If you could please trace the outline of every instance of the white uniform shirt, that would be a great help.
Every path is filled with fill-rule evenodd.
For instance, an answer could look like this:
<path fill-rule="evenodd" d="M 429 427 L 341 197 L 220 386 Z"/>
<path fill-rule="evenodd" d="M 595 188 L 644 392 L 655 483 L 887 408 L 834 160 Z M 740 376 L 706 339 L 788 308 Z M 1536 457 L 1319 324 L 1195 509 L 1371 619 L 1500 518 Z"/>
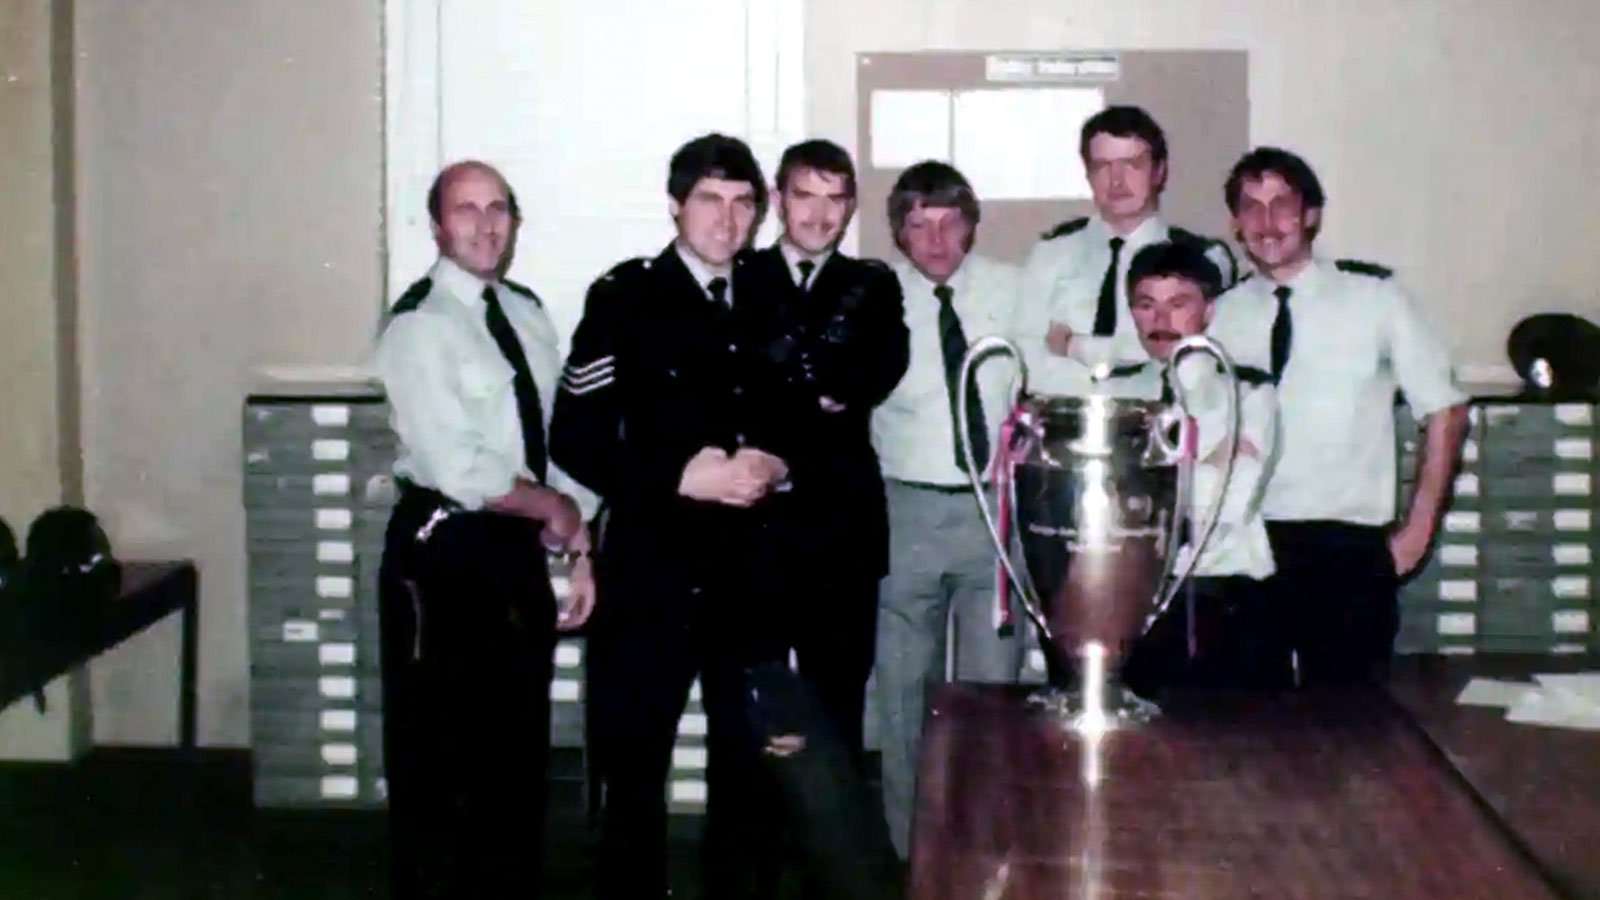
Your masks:
<path fill-rule="evenodd" d="M 957 466 L 953 451 L 955 427 L 946 383 L 939 328 L 939 302 L 933 293 L 935 285 L 901 256 L 892 266 L 901 283 L 905 305 L 905 323 L 909 332 L 910 358 L 906 373 L 890 395 L 872 412 L 872 441 L 886 478 L 951 486 L 971 484 L 964 469 Z M 1014 266 L 970 253 L 948 283 L 953 291 L 952 302 L 969 345 L 986 335 L 1009 336 L 1018 290 L 1018 270 Z M 992 451 L 998 447 L 999 428 L 1010 411 L 1011 388 L 1016 370 L 1002 358 L 991 357 L 977 368 L 979 390 Z"/>
<path fill-rule="evenodd" d="M 1237 454 L 1227 484 L 1217 522 L 1192 573 L 1197 576 L 1243 576 L 1260 580 L 1274 573 L 1275 567 L 1261 506 L 1265 486 L 1269 481 L 1278 453 L 1278 414 L 1276 392 L 1270 384 L 1256 385 L 1240 383 L 1239 424 L 1241 440 L 1255 448 L 1255 455 Z M 1190 509 L 1191 527 L 1198 528 L 1213 507 L 1222 488 L 1223 462 L 1213 459 L 1227 434 L 1227 381 L 1203 353 L 1186 354 L 1177 367 L 1190 414 L 1196 419 L 1197 445 Z M 1153 400 L 1161 395 L 1161 365 L 1151 360 L 1134 373 L 1103 380 L 1098 386 L 1111 395 Z M 1192 551 L 1185 545 L 1178 559 L 1179 572 Z"/>
<path fill-rule="evenodd" d="M 1454 381 L 1449 354 L 1437 330 L 1428 326 L 1407 294 L 1390 278 L 1342 270 L 1332 262 L 1314 259 L 1288 283 L 1293 336 L 1288 361 L 1278 383 L 1282 452 L 1262 506 L 1268 520 L 1332 520 L 1383 526 L 1395 517 L 1396 466 L 1393 409 L 1395 388 L 1401 388 L 1418 419 L 1467 400 Z M 1271 332 L 1278 308 L 1273 281 L 1260 275 L 1245 280 L 1217 300 L 1217 311 L 1208 333 L 1222 343 L 1237 363 L 1270 371 Z"/>
<path fill-rule="evenodd" d="M 402 444 L 394 468 L 395 474 L 448 495 L 468 509 L 480 509 L 485 500 L 509 493 L 516 478 L 539 481 L 527 467 L 513 380 L 514 372 L 487 329 L 482 293 L 486 283 L 443 257 L 430 269 L 431 289 L 414 310 L 394 315 L 378 341 L 375 364 L 391 405 L 391 423 Z M 541 305 L 496 282 L 497 297 L 518 338 L 532 374 L 548 429 L 561 362 L 555 330 Z M 595 510 L 594 498 L 551 464 L 549 485 L 576 498 L 587 516 Z"/>
<path fill-rule="evenodd" d="M 1115 281 L 1116 327 L 1112 336 L 1094 336 L 1093 331 L 1102 284 L 1112 257 L 1110 242 L 1115 232 L 1098 216 L 1090 217 L 1079 230 L 1035 243 L 1023 267 L 1023 290 L 1016 330 L 1030 368 L 1030 388 L 1041 393 L 1083 395 L 1090 390 L 1090 373 L 1095 367 L 1145 361 L 1148 357 L 1138 340 L 1128 303 L 1126 279 L 1132 259 L 1144 246 L 1171 239 L 1171 227 L 1153 214 L 1125 237 L 1119 253 Z M 1052 321 L 1072 328 L 1072 358 L 1050 355 L 1043 340 Z M 1234 260 L 1225 245 L 1213 242 L 1205 253 L 1217 266 L 1226 288 L 1236 276 Z"/>

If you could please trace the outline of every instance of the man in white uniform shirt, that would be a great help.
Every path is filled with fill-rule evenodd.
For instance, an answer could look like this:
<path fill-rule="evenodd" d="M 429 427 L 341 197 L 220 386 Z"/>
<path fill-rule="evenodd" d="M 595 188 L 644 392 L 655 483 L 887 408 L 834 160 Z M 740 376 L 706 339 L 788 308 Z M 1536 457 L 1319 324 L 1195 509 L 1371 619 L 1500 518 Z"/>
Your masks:
<path fill-rule="evenodd" d="M 1327 261 L 1313 256 L 1312 244 L 1321 224 L 1325 196 L 1316 175 L 1300 157 L 1273 147 L 1252 150 L 1236 164 L 1225 185 L 1225 196 L 1241 241 L 1258 272 L 1221 297 L 1210 331 L 1243 364 L 1266 369 L 1278 381 L 1282 453 L 1262 503 L 1278 571 L 1268 583 L 1269 600 L 1282 616 L 1301 683 L 1350 682 L 1378 675 L 1389 658 L 1398 621 L 1396 583 L 1419 565 L 1435 535 L 1466 429 L 1466 398 L 1454 382 L 1449 355 L 1439 335 L 1383 266 L 1349 260 Z M 1393 408 L 1397 386 L 1427 431 L 1415 490 L 1403 515 L 1396 519 L 1396 465 Z"/>
<path fill-rule="evenodd" d="M 1281 687 L 1288 681 L 1287 654 L 1278 639 L 1276 626 L 1262 602 L 1261 580 L 1274 573 L 1274 564 L 1259 503 L 1277 452 L 1277 402 L 1270 376 L 1258 369 L 1239 366 L 1239 441 L 1216 526 L 1173 604 L 1137 644 L 1123 674 L 1132 688 L 1147 695 L 1172 686 Z M 1214 264 L 1192 243 L 1159 242 L 1140 249 L 1130 264 L 1128 279 L 1131 311 L 1138 336 L 1151 360 L 1115 369 L 1102 387 L 1114 395 L 1172 402 L 1175 394 L 1166 365 L 1178 341 L 1203 332 L 1213 316 L 1222 280 Z M 1196 464 L 1190 510 L 1190 543 L 1179 556 L 1179 569 L 1188 563 L 1197 529 L 1215 505 L 1228 463 L 1228 384 L 1210 355 L 1193 351 L 1178 362 L 1175 374 L 1197 426 Z"/>
<path fill-rule="evenodd" d="M 387 531 L 380 581 L 385 764 L 392 835 L 393 891 L 396 897 L 494 896 L 539 890 L 541 871 L 552 656 L 556 629 L 576 628 L 588 617 L 594 598 L 588 558 L 589 539 L 575 495 L 583 492 L 549 465 L 544 434 L 560 368 L 555 332 L 539 300 L 526 288 L 502 279 L 521 218 L 504 177 L 482 162 L 462 162 L 441 171 L 428 197 L 440 258 L 399 300 L 378 344 L 375 363 L 388 395 L 401 450 L 394 468 L 402 490 Z M 573 603 L 559 614 L 546 564 L 546 549 L 574 551 Z"/>
<path fill-rule="evenodd" d="M 1087 175 L 1095 209 L 1094 216 L 1071 219 L 1046 232 L 1032 250 L 1023 268 L 1023 293 L 1016 330 L 1030 368 L 1030 386 L 1045 393 L 1082 394 L 1088 390 L 1091 372 L 1098 366 L 1110 366 L 1147 359 L 1129 314 L 1126 275 L 1133 257 L 1143 246 L 1162 241 L 1193 243 L 1216 265 L 1226 289 L 1238 278 L 1234 259 L 1226 244 L 1167 224 L 1159 214 L 1159 202 L 1169 174 L 1166 138 L 1158 123 L 1143 109 L 1133 106 L 1110 106 L 1088 119 L 1081 128 L 1079 150 Z"/>
<path fill-rule="evenodd" d="M 1008 407 L 1009 368 L 997 365 L 980 366 L 977 387 L 968 394 L 972 431 L 963 435 L 956 422 L 957 370 L 968 345 L 983 335 L 1008 333 L 1018 287 L 1016 268 L 971 252 L 980 215 L 977 199 L 966 179 L 950 165 L 928 160 L 905 170 L 887 200 L 890 225 L 902 257 L 892 264 L 903 291 L 911 357 L 904 377 L 873 413 L 872 436 L 886 482 L 890 540 L 889 573 L 881 589 L 875 667 L 881 724 L 883 804 L 897 852 L 907 856 L 914 784 L 927 684 L 945 678 L 947 622 L 953 619 L 955 675 L 958 679 L 996 682 L 1015 681 L 1020 667 L 1021 642 L 1015 633 L 1003 635 L 996 628 L 995 556 L 976 507 L 962 459 L 962 443 L 970 442 L 979 465 L 986 467 Z"/>

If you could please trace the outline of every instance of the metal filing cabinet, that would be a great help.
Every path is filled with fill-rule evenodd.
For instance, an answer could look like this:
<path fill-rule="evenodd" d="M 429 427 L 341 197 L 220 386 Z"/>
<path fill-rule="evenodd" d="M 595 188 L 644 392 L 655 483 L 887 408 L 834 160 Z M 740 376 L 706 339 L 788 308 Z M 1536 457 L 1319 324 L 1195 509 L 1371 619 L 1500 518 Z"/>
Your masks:
<path fill-rule="evenodd" d="M 255 803 L 262 807 L 380 807 L 384 802 L 378 608 L 378 578 L 385 529 L 396 496 L 391 472 L 396 450 L 386 401 L 376 384 L 294 385 L 249 396 L 244 409 L 244 460 L 250 600 L 252 717 Z M 557 748 L 584 748 L 584 641 L 572 636 L 561 638 L 555 648 L 551 700 L 551 744 Z M 566 590 L 564 572 L 552 572 L 558 596 Z"/>
<path fill-rule="evenodd" d="M 390 470 L 395 448 L 381 394 L 369 384 L 349 385 L 294 385 L 249 396 L 244 409 L 244 501 L 246 510 L 250 599 L 251 705 L 255 803 L 263 807 L 373 807 L 383 805 L 382 710 L 376 606 L 376 574 L 381 557 L 383 528 L 394 496 Z"/>
<path fill-rule="evenodd" d="M 1596 407 L 1588 403 L 1540 403 L 1481 396 L 1472 403 L 1472 427 L 1450 507 L 1443 520 L 1437 545 L 1425 569 L 1402 587 L 1397 651 L 1460 654 L 1489 652 L 1583 653 L 1600 648 L 1596 619 L 1597 498 Z M 1408 409 L 1397 407 L 1397 435 L 1400 442 L 1400 495 L 1402 504 L 1409 499 L 1420 432 Z"/>

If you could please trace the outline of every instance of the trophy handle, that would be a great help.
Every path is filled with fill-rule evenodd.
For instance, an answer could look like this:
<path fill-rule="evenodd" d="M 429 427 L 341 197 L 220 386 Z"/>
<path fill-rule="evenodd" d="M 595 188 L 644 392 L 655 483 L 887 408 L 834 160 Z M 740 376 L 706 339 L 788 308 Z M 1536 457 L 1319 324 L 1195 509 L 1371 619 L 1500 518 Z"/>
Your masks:
<path fill-rule="evenodd" d="M 1193 335 L 1180 341 L 1169 356 L 1166 369 L 1178 406 L 1182 409 L 1186 418 L 1190 417 L 1189 406 L 1184 387 L 1176 374 L 1176 365 L 1183 355 L 1196 351 L 1206 353 L 1217 360 L 1227 380 L 1226 446 L 1229 450 L 1217 495 L 1191 537 L 1193 549 L 1181 572 L 1176 571 L 1177 553 L 1168 554 L 1167 571 L 1159 603 L 1150 617 L 1151 622 L 1167 609 L 1181 584 L 1190 577 L 1220 518 L 1237 454 L 1240 427 L 1239 410 L 1239 386 L 1233 363 L 1222 344 L 1204 335 Z M 1191 500 L 1193 467 L 1199 464 L 1197 459 L 1179 463 L 1185 470 L 1181 480 L 1177 515 L 1187 515 Z M 1179 533 L 1175 524 L 1173 534 Z"/>
<path fill-rule="evenodd" d="M 998 527 L 996 515 L 990 508 L 985 496 L 982 472 L 978 466 L 969 442 L 962 439 L 963 460 L 982 519 L 1006 574 L 1027 614 L 1048 641 L 1051 633 L 1040 605 L 1029 584 L 1020 576 Z M 968 386 L 975 377 L 977 367 L 984 358 L 992 354 L 1008 355 L 1015 361 L 1019 371 L 1019 377 L 1007 408 L 1015 409 L 1021 396 L 1027 393 L 1028 371 L 1022 353 L 1014 343 L 1000 336 L 990 335 L 979 338 L 969 346 L 959 369 L 957 396 L 957 425 L 962 436 L 968 434 L 969 409 L 967 404 Z M 995 447 L 994 458 L 999 465 L 1010 466 L 1009 447 Z"/>

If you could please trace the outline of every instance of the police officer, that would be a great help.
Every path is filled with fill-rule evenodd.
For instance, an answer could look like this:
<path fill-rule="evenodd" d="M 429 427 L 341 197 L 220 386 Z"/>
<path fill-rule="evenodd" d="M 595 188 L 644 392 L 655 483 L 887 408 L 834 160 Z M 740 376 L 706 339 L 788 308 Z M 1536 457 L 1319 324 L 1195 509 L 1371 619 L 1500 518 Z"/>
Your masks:
<path fill-rule="evenodd" d="M 1242 363 L 1269 371 L 1276 380 L 1281 414 L 1281 455 L 1262 502 L 1277 571 L 1268 583 L 1268 600 L 1286 620 L 1287 637 L 1301 683 L 1344 682 L 1370 677 L 1388 661 L 1397 627 L 1397 579 L 1413 570 L 1425 555 L 1439 523 L 1466 429 L 1466 398 L 1454 383 L 1449 355 L 1438 334 L 1385 267 L 1361 261 L 1317 259 L 1312 246 L 1322 222 L 1324 192 L 1314 172 L 1299 155 L 1265 146 L 1248 152 L 1233 168 L 1223 190 L 1239 239 L 1258 272 L 1219 298 L 1211 332 Z M 1396 521 L 1396 467 L 1393 410 L 1396 386 L 1425 426 L 1425 444 L 1410 505 Z"/>
<path fill-rule="evenodd" d="M 794 487 L 794 514 L 783 537 L 795 560 L 794 599 L 789 637 L 802 679 L 812 688 L 843 744 L 859 759 L 863 751 L 864 688 L 873 665 L 879 582 L 888 567 L 888 526 L 883 484 L 869 434 L 870 414 L 902 377 L 909 356 L 900 285 L 887 264 L 846 256 L 837 249 L 856 207 L 855 169 L 846 150 L 827 140 L 809 140 L 787 148 L 781 159 L 776 177 L 777 211 L 784 230 L 775 245 L 752 254 L 744 271 L 757 283 L 776 325 L 770 356 L 782 369 L 785 401 L 777 411 L 795 432 L 784 448 Z"/>
<path fill-rule="evenodd" d="M 1088 119 L 1081 128 L 1079 152 L 1086 171 L 1096 212 L 1093 216 L 1067 220 L 1044 234 L 1024 264 L 1022 300 L 1017 329 L 1035 387 L 1046 392 L 1080 394 L 1088 390 L 1093 369 L 1146 359 L 1128 312 L 1126 277 L 1132 259 L 1142 247 L 1160 241 L 1188 242 L 1200 246 L 1220 272 L 1225 288 L 1238 278 L 1233 256 L 1225 243 L 1170 226 L 1159 215 L 1159 202 L 1169 174 L 1167 142 L 1162 128 L 1144 109 L 1134 106 L 1110 106 Z"/>
<path fill-rule="evenodd" d="M 706 881 L 709 897 L 768 896 L 776 862 L 776 825 L 743 697 L 747 669 L 783 657 L 776 587 L 793 574 L 778 569 L 770 528 L 782 515 L 790 470 L 766 434 L 771 396 L 757 351 L 741 342 L 755 298 L 733 270 L 767 204 L 763 176 L 747 146 L 735 138 L 712 133 L 683 144 L 670 161 L 666 192 L 678 235 L 658 256 L 622 262 L 592 285 L 561 382 L 552 429 L 553 459 L 603 497 L 610 510 L 596 575 L 607 600 L 590 633 L 588 712 L 595 757 L 605 788 L 597 878 L 600 896 L 636 900 L 666 894 L 666 781 L 678 721 L 697 674 L 709 723 L 708 807 L 705 840 Z"/>
<path fill-rule="evenodd" d="M 560 370 L 554 330 L 540 302 L 529 290 L 502 278 L 521 216 L 504 177 L 482 162 L 468 161 L 441 171 L 427 200 L 440 259 L 398 301 L 375 354 L 401 448 L 394 468 L 402 491 L 387 531 L 380 586 L 385 759 L 393 840 L 394 890 L 396 897 L 498 896 L 516 888 L 537 892 L 541 871 L 551 669 L 555 629 L 577 628 L 588 616 L 594 597 L 587 558 L 588 537 L 572 487 L 548 464 L 544 428 Z M 546 565 L 546 549 L 574 551 L 573 604 L 558 614 Z"/>
<path fill-rule="evenodd" d="M 1172 606 L 1137 644 L 1123 674 L 1129 685 L 1146 696 L 1173 686 L 1287 687 L 1287 654 L 1277 637 L 1276 624 L 1264 606 L 1261 584 L 1275 569 L 1260 504 L 1262 490 L 1271 472 L 1277 449 L 1277 401 L 1268 373 L 1245 366 L 1235 367 L 1240 386 L 1237 400 L 1239 437 L 1236 453 L 1227 444 L 1228 384 L 1209 355 L 1197 352 L 1185 355 L 1171 371 L 1167 367 L 1177 342 L 1203 332 L 1214 316 L 1222 277 L 1203 250 L 1191 242 L 1163 242 L 1146 245 L 1132 259 L 1127 277 L 1130 306 L 1136 333 L 1150 360 L 1114 369 L 1104 388 L 1115 395 L 1173 402 L 1173 378 L 1182 386 L 1186 409 L 1197 418 L 1196 463 L 1189 514 L 1191 543 L 1179 553 L 1178 571 L 1190 567 L 1196 530 L 1216 508 L 1217 522 Z"/>
<path fill-rule="evenodd" d="M 947 621 L 954 620 L 956 677 L 966 680 L 1005 682 L 1018 678 L 1022 648 L 1016 634 L 998 632 L 994 552 L 976 509 L 963 459 L 963 446 L 970 444 L 979 466 L 986 467 L 1008 407 L 1009 372 L 1002 366 L 980 366 L 976 387 L 968 394 L 969 430 L 963 431 L 956 421 L 959 365 L 971 341 L 985 335 L 1010 333 L 1019 283 L 1017 268 L 971 252 L 980 218 L 979 202 L 964 175 L 945 163 L 928 160 L 903 171 L 888 198 L 888 215 L 900 257 L 893 265 L 905 299 L 911 358 L 904 376 L 872 416 L 872 436 L 886 480 L 890 527 L 890 567 L 880 595 L 876 671 L 883 757 L 882 790 L 890 832 L 900 856 L 907 856 L 914 787 L 927 685 L 945 678 Z"/>

